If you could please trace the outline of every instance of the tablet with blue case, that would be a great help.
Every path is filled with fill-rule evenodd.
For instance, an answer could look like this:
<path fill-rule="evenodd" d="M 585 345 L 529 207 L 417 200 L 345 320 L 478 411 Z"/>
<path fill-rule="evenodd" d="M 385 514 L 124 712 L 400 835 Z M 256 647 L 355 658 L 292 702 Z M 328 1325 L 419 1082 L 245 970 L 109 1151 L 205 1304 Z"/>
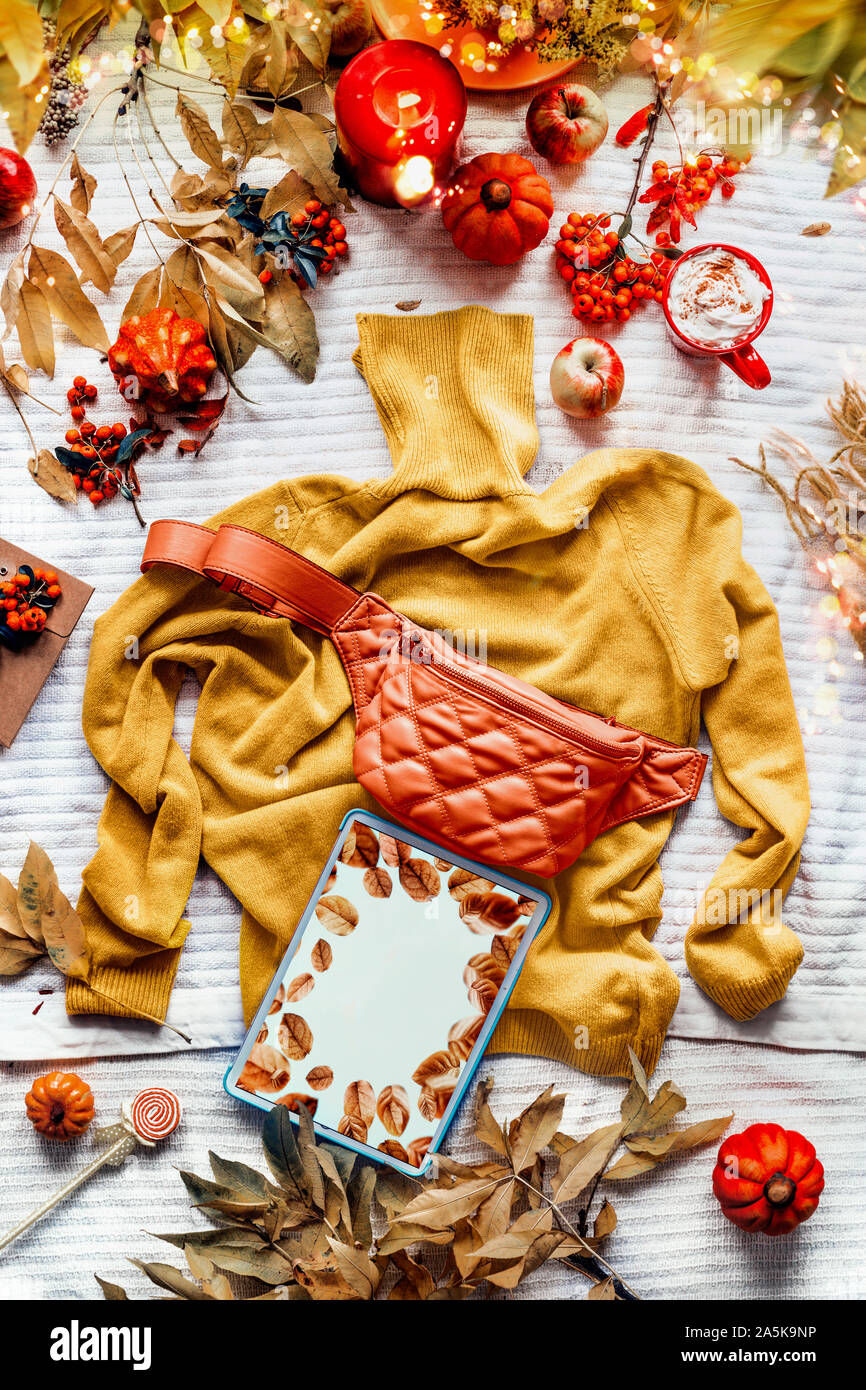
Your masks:
<path fill-rule="evenodd" d="M 299 1101 L 309 1107 L 319 1136 L 417 1177 L 432 1162 L 504 1007 L 530 946 L 551 909 L 546 893 L 496 870 L 445 852 L 429 841 L 362 809 L 348 812 L 315 889 L 224 1084 L 228 1094 L 265 1110 L 279 1103 L 296 1112 Z"/>

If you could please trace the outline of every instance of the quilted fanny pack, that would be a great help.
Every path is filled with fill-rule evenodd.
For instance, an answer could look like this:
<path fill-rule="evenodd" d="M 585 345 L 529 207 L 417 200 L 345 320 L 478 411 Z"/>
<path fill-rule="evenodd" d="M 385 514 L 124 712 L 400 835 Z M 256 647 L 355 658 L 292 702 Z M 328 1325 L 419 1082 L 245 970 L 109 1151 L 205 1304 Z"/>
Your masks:
<path fill-rule="evenodd" d="M 373 593 L 361 593 L 297 553 L 246 528 L 222 525 L 216 532 L 183 521 L 156 521 L 150 527 L 141 569 L 164 563 L 205 576 L 269 616 L 291 619 L 331 638 L 349 679 L 357 719 L 353 761 L 356 779 L 397 820 L 456 853 L 550 878 L 575 860 L 599 833 L 623 822 L 670 809 L 696 797 L 706 764 L 705 756 L 554 699 L 534 687 L 454 649 L 441 635 L 417 626 Z"/>

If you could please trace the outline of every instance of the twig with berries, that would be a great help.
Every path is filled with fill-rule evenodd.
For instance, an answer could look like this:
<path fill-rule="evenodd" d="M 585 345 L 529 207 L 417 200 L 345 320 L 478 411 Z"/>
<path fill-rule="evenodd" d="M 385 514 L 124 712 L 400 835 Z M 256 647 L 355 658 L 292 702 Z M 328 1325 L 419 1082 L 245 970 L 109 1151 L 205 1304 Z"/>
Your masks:
<path fill-rule="evenodd" d="M 653 253 L 633 231 L 632 211 L 637 200 L 644 169 L 660 118 L 666 109 L 666 88 L 658 82 L 655 99 L 635 113 L 617 132 L 616 143 L 627 147 L 643 135 L 641 150 L 636 162 L 632 189 L 624 211 L 619 213 L 583 214 L 572 213 L 560 229 L 560 238 L 556 245 L 557 267 L 573 298 L 573 316 L 599 324 L 606 322 L 626 322 L 640 302 L 661 301 L 665 262 L 680 253 L 659 249 Z M 629 240 L 636 242 L 645 253 L 644 257 L 631 254 L 627 246 Z M 613 216 L 620 219 L 617 230 L 610 229 Z"/>
<path fill-rule="evenodd" d="M 138 506 L 140 487 L 133 460 L 135 455 L 145 442 L 154 447 L 160 447 L 169 433 L 150 422 L 130 421 L 130 430 L 121 422 L 98 426 L 86 418 L 86 403 L 97 399 L 97 387 L 81 376 L 76 376 L 67 394 L 75 426 L 66 431 L 65 438 L 68 448 L 58 447 L 54 452 L 59 462 L 71 473 L 75 487 L 83 492 L 95 508 L 119 494 L 131 503 L 141 527 L 146 524 Z"/>
<path fill-rule="evenodd" d="M 702 150 L 693 158 L 683 160 L 681 164 L 672 166 L 660 158 L 652 164 L 652 182 L 638 200 L 642 204 L 653 204 L 646 225 L 647 233 L 656 232 L 655 241 L 658 247 L 667 248 L 681 240 L 683 221 L 696 228 L 695 212 L 710 198 L 715 187 L 720 186 L 722 197 L 728 199 L 733 196 L 735 189 L 733 178 L 752 158 L 748 151 L 740 160 L 722 151 Z"/>
<path fill-rule="evenodd" d="M 35 569 L 25 564 L 9 579 L 0 585 L 0 643 L 13 650 L 20 650 L 44 630 L 48 614 L 63 593 L 56 572 Z"/>
<path fill-rule="evenodd" d="M 260 213 L 270 190 L 242 183 L 233 192 L 226 206 L 227 215 L 258 238 L 254 250 L 257 255 L 271 254 L 274 268 L 288 271 L 296 284 L 315 288 L 319 274 L 327 275 L 332 271 L 337 257 L 343 257 L 349 252 L 345 225 L 319 199 L 310 199 L 291 216 L 284 209 L 264 218 Z M 274 278 L 270 264 L 259 273 L 259 280 L 266 285 Z"/>

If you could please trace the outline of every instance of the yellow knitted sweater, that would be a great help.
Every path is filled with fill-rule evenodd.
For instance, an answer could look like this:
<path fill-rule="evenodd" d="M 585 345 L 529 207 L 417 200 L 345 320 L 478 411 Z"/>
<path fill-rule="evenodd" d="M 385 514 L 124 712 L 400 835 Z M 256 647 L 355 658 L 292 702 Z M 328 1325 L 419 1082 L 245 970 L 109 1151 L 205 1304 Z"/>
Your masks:
<path fill-rule="evenodd" d="M 531 318 L 473 307 L 427 317 L 360 316 L 356 363 L 367 379 L 395 465 L 388 479 L 358 482 L 334 475 L 290 478 L 230 507 L 209 523 L 236 522 L 293 547 L 361 590 L 370 588 L 422 626 L 466 633 L 485 645 L 487 661 L 559 698 L 684 745 L 696 742 L 702 718 L 713 746 L 713 787 L 721 812 L 745 833 L 718 866 L 684 944 L 689 970 L 703 990 L 733 1017 L 746 1020 L 782 996 L 803 955 L 800 942 L 780 921 L 776 904 L 795 874 L 809 807 L 804 757 L 772 601 L 742 556 L 740 515 L 694 463 L 657 450 L 600 450 L 576 463 L 541 495 L 523 481 L 539 444 L 534 419 Z M 308 629 L 259 615 L 203 579 L 160 566 L 137 581 L 95 625 L 83 714 L 88 745 L 112 780 L 79 905 L 93 964 L 93 984 L 129 1008 L 163 1017 L 189 923 L 182 915 L 202 855 L 241 902 L 240 979 L 246 1019 L 256 1010 L 348 808 L 374 804 L 352 779 L 353 711 L 347 679 L 330 641 Z M 597 1074 L 629 1074 L 628 1044 L 652 1071 L 677 1002 L 678 980 L 650 942 L 660 918 L 662 882 L 657 860 L 674 821 L 672 812 L 626 823 L 599 836 L 573 866 L 545 884 L 554 908 L 528 958 L 491 1049 L 544 1054 Z M 172 737 L 174 699 L 189 667 L 202 686 L 189 761 Z M 66 994 L 69 1013 L 125 1013 L 73 979 Z"/>

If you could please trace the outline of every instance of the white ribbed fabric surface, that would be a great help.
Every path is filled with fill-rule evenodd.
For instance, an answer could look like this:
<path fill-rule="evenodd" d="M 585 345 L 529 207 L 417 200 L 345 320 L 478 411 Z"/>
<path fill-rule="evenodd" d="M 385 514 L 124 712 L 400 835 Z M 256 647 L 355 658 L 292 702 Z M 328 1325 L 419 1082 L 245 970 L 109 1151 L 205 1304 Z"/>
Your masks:
<path fill-rule="evenodd" d="M 831 1173 L 816 1220 L 789 1242 L 749 1241 L 721 1220 L 709 1192 L 710 1153 L 688 1158 L 631 1187 L 618 1201 L 624 1223 L 611 1251 L 626 1277 L 648 1297 L 856 1297 L 856 1264 L 863 1268 L 862 1103 L 865 1084 L 860 1057 L 804 1049 L 866 1050 L 866 951 L 863 946 L 866 675 L 849 639 L 817 608 L 824 591 L 810 572 L 773 496 L 727 458 L 733 452 L 751 461 L 772 427 L 785 426 L 826 455 L 837 445 L 822 406 L 847 375 L 864 374 L 863 208 L 854 195 L 823 203 L 826 168 L 792 144 L 780 156 L 754 160 L 729 204 L 716 197 L 700 215 L 699 240 L 730 240 L 762 255 L 776 286 L 776 313 L 760 344 L 775 379 L 766 393 L 751 392 L 729 373 L 682 358 L 667 339 L 657 310 L 643 309 L 612 337 L 626 364 L 626 390 L 618 410 L 601 422 L 570 422 L 551 402 L 546 378 L 554 352 L 579 331 L 548 245 L 504 271 L 477 266 L 457 253 L 433 212 L 413 216 L 364 204 L 348 222 L 351 254 L 342 274 L 312 296 L 323 348 L 316 382 L 306 387 L 273 355 L 259 348 L 241 383 L 257 405 L 236 400 L 199 461 L 180 460 L 171 443 L 140 465 L 145 516 L 200 519 L 286 474 L 329 471 L 360 477 L 385 474 L 389 463 L 373 405 L 351 362 L 357 311 L 393 311 L 397 300 L 421 299 L 421 313 L 473 302 L 535 314 L 537 411 L 542 443 L 530 480 L 541 489 L 595 446 L 658 444 L 696 459 L 744 512 L 745 549 L 777 602 L 790 674 L 805 734 L 814 807 L 799 875 L 787 899 L 787 919 L 804 941 L 807 956 L 784 1001 L 752 1024 L 735 1024 L 706 1000 L 685 973 L 682 944 L 698 894 L 738 833 L 715 812 L 709 776 L 698 802 L 682 815 L 663 857 L 665 917 L 655 942 L 682 980 L 683 994 L 671 1034 L 710 1042 L 668 1042 L 658 1072 L 683 1086 L 697 1118 L 735 1107 L 739 1124 L 769 1118 L 810 1133 Z M 28 1130 L 22 1098 L 41 1058 L 100 1057 L 74 1065 L 93 1083 L 102 1120 L 114 1117 L 121 1098 L 150 1083 L 176 1086 L 187 1110 L 182 1131 L 167 1152 L 135 1157 L 121 1173 L 104 1175 L 0 1261 L 0 1296 L 90 1297 L 92 1270 L 117 1279 L 126 1254 L 159 1253 L 140 1228 L 187 1228 L 185 1194 L 168 1165 L 204 1167 L 207 1147 L 255 1163 L 258 1120 L 222 1095 L 228 1050 L 110 1060 L 110 1055 L 173 1049 L 173 1037 L 141 1025 L 66 1020 L 56 974 L 41 964 L 19 980 L 0 982 L 0 1056 L 31 1063 L 6 1067 L 0 1091 L 0 1206 L 4 1228 L 59 1184 L 90 1148 L 50 1148 Z M 92 621 L 135 579 L 144 536 L 126 506 L 61 508 L 26 475 L 27 444 L 10 404 L 0 399 L 0 534 L 92 582 L 97 593 L 12 750 L 0 753 L 3 872 L 15 875 L 31 835 L 52 854 L 64 890 L 75 900 L 82 869 L 92 853 L 107 781 L 90 756 L 80 731 L 80 706 Z M 204 865 L 188 905 L 193 926 L 182 958 L 173 1008 L 205 1047 L 239 1040 L 236 903 Z M 493 1064 L 502 1112 L 514 1113 L 551 1080 L 569 1088 L 572 1132 L 586 1131 L 614 1115 L 621 1083 L 589 1079 L 542 1060 L 503 1057 Z M 569 211 L 623 206 L 631 181 L 630 158 L 609 140 L 575 175 L 542 166 L 556 194 L 554 229 Z M 100 179 L 92 216 L 106 235 L 135 218 L 110 148 L 110 100 L 79 147 L 82 163 Z M 463 157 L 490 150 L 530 152 L 523 127 L 525 96 L 471 97 Z M 81 370 L 101 388 L 96 420 L 125 418 L 106 367 L 58 333 L 58 374 L 36 391 L 62 409 L 70 378 Z M 128 290 L 153 258 L 142 235 L 103 312 L 112 335 Z M 607 95 L 612 131 L 647 95 L 639 79 L 623 79 Z M 537 1297 L 582 1297 L 583 1280 L 543 1269 L 526 1289 Z M 56 445 L 66 424 L 25 402 L 39 444 Z M 30 155 L 43 195 L 62 156 L 36 141 Z M 188 741 L 196 702 L 191 681 L 179 701 L 178 736 Z M 830 675 L 816 645 L 829 635 L 837 637 L 839 670 Z M 182 135 L 169 117 L 163 127 L 170 146 L 192 167 Z M 826 216 L 834 225 L 829 238 L 803 239 L 801 228 Z M 0 247 L 4 267 L 21 242 L 13 231 Z M 131 158 L 124 158 L 144 207 L 148 194 Z M 49 213 L 37 240 L 60 247 Z M 216 119 L 219 100 L 188 85 Z M 253 172 L 268 183 L 279 175 L 273 162 Z M 156 110 L 170 112 L 171 95 L 161 91 Z M 662 134 L 658 152 L 673 156 L 673 143 Z M 579 634 L 563 634 L 580 660 Z M 469 1152 L 461 1124 L 453 1148 Z"/>

